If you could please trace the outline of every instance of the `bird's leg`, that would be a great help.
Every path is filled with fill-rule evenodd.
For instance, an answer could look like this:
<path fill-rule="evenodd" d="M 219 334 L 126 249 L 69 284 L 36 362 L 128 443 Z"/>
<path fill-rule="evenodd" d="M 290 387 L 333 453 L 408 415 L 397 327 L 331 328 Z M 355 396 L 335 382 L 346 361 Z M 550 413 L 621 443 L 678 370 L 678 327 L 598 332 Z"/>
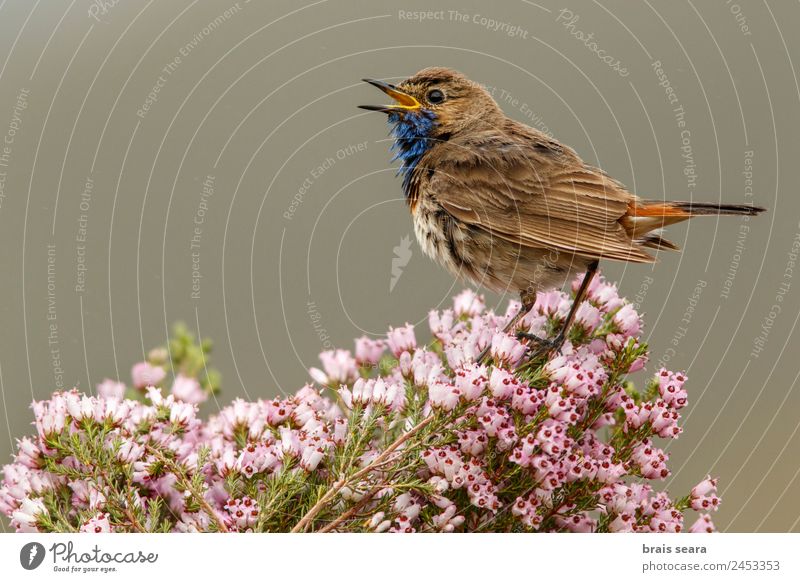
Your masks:
<path fill-rule="evenodd" d="M 567 336 L 568 331 L 574 320 L 578 309 L 584 300 L 591 282 L 597 271 L 599 262 L 595 260 L 588 265 L 586 272 L 574 299 L 567 317 L 555 338 L 551 339 L 541 338 L 538 336 L 525 332 L 518 332 L 517 337 L 521 339 L 528 339 L 535 342 L 540 346 L 533 354 L 534 357 L 546 351 L 559 350 L 563 344 Z"/>
<path fill-rule="evenodd" d="M 503 329 L 503 333 L 509 333 L 513 331 L 519 321 L 524 318 L 533 307 L 533 303 L 527 304 L 523 300 L 521 310 L 507 323 Z M 476 360 L 477 364 L 483 364 L 490 350 L 490 344 L 487 347 L 483 349 Z"/>

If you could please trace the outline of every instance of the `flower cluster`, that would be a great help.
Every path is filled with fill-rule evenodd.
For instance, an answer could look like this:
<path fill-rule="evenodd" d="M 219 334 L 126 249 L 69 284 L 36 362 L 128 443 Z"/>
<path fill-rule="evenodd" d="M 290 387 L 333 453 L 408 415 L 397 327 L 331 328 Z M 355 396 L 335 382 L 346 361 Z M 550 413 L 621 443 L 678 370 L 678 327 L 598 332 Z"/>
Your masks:
<path fill-rule="evenodd" d="M 687 405 L 686 376 L 662 369 L 639 391 L 625 377 L 644 368 L 647 348 L 640 341 L 641 318 L 612 285 L 596 277 L 560 352 L 547 354 L 516 335 L 519 330 L 543 337 L 555 335 L 570 309 L 570 296 L 558 291 L 539 294 L 534 306 L 513 329 L 505 329 L 522 307 L 514 301 L 503 315 L 487 310 L 483 298 L 468 290 L 455 297 L 452 308 L 431 312 L 428 319 L 432 340 L 423 346 L 413 325 L 391 328 L 384 339 L 358 338 L 354 352 L 338 349 L 321 353 L 321 368 L 310 369 L 312 381 L 291 397 L 249 402 L 239 399 L 203 421 L 197 408 L 217 386 L 217 375 L 206 371 L 207 344 L 196 344 L 186 331 L 133 368 L 131 387 L 106 379 L 92 396 L 68 390 L 32 404 L 36 435 L 20 439 L 14 462 L 4 467 L 0 508 L 18 531 L 360 531 L 389 532 L 518 531 L 645 532 L 713 531 L 709 512 L 718 509 L 717 481 L 708 477 L 683 498 L 674 499 L 653 486 L 669 476 L 668 457 L 658 442 L 679 437 L 680 410 Z M 701 513 L 694 525 L 684 528 L 684 513 L 690 509 Z"/>

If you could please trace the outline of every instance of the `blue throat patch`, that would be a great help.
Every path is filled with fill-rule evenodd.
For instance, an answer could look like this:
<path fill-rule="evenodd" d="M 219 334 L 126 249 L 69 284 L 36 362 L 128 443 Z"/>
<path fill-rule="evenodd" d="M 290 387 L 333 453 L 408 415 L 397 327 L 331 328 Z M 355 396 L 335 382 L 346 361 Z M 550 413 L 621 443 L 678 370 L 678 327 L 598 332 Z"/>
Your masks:
<path fill-rule="evenodd" d="M 422 108 L 419 112 L 402 114 L 390 113 L 388 119 L 391 126 L 390 134 L 396 139 L 391 149 L 395 153 L 391 161 L 401 160 L 401 165 L 396 175 L 403 175 L 403 190 L 406 197 L 410 196 L 409 188 L 413 171 L 420 159 L 433 146 L 433 141 L 428 138 L 436 123 L 436 115 L 428 110 Z"/>

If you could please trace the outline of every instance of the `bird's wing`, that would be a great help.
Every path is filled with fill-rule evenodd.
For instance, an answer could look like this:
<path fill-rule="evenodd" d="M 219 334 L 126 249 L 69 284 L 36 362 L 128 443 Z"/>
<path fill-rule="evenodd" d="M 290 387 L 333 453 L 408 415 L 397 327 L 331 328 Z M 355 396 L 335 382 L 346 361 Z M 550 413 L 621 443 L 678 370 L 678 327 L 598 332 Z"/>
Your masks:
<path fill-rule="evenodd" d="M 484 150 L 478 159 L 439 164 L 435 173 L 431 176 L 425 189 L 454 218 L 485 230 L 493 235 L 523 246 L 558 250 L 595 258 L 607 258 L 645 263 L 654 262 L 654 258 L 637 245 L 620 222 L 635 197 L 601 171 L 582 164 L 577 156 L 563 156 L 561 151 L 551 152 L 538 143 L 531 156 L 519 151 L 503 153 Z"/>

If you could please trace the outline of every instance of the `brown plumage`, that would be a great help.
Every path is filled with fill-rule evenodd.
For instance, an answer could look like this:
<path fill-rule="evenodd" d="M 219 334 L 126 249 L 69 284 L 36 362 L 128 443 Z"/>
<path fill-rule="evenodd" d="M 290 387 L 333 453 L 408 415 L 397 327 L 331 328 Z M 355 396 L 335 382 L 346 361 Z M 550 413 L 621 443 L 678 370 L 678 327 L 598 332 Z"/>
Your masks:
<path fill-rule="evenodd" d="M 574 150 L 533 128 L 507 117 L 487 91 L 454 70 L 436 67 L 423 70 L 396 86 L 369 80 L 396 100 L 394 105 L 361 107 L 388 113 L 405 179 L 403 185 L 413 218 L 416 236 L 424 252 L 456 275 L 498 292 L 513 291 L 519 293 L 526 307 L 531 305 L 537 291 L 560 285 L 579 272 L 587 271 L 586 286 L 601 258 L 649 264 L 655 260 L 646 248 L 678 249 L 654 231 L 694 216 L 724 214 L 753 215 L 764 209 L 746 205 L 727 205 L 642 200 L 604 172 L 585 163 Z M 562 331 L 566 330 L 574 314 L 574 308 Z"/>

